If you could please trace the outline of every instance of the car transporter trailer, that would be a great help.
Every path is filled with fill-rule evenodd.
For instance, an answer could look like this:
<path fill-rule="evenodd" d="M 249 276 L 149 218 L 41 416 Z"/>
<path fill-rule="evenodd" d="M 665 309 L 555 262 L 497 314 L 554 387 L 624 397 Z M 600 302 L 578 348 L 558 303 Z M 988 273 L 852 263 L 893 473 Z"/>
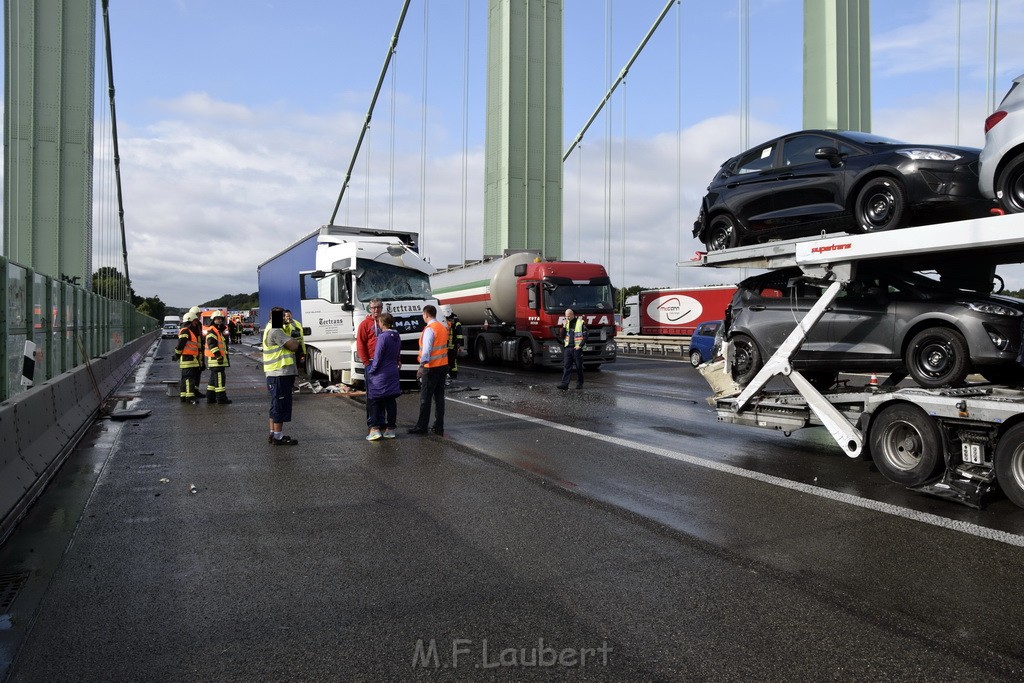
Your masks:
<path fill-rule="evenodd" d="M 775 269 L 798 266 L 808 281 L 822 287 L 822 294 L 783 343 L 738 395 L 713 399 L 719 421 L 783 431 L 786 435 L 804 427 L 823 426 L 851 459 L 869 455 L 885 477 L 912 489 L 981 509 L 998 487 L 1016 504 L 1024 508 L 1024 389 L 988 384 L 936 389 L 897 386 L 906 373 L 895 372 L 880 386 L 820 391 L 790 363 L 808 334 L 855 275 L 858 262 L 891 260 L 920 271 L 941 269 L 944 274 L 960 270 L 977 282 L 980 273 L 991 279 L 997 264 L 1024 263 L 1024 213 L 908 228 L 887 232 L 857 235 L 834 234 L 818 238 L 781 241 L 698 254 L 693 266 Z M 796 391 L 765 390 L 765 385 L 779 374 L 789 379 Z M 730 373 L 730 350 L 726 343 L 725 360 L 714 366 Z"/>

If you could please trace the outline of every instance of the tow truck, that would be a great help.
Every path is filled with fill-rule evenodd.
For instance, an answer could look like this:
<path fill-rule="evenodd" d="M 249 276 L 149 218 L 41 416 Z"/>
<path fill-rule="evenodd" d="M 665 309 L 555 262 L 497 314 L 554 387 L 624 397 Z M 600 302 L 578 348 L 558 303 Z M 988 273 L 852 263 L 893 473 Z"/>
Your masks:
<path fill-rule="evenodd" d="M 914 490 L 981 509 L 1001 489 L 1016 506 L 1024 507 L 1024 392 L 1023 388 L 984 383 L 938 389 L 898 386 L 907 374 L 897 370 L 878 386 L 818 388 L 793 367 L 792 360 L 811 331 L 855 275 L 859 263 L 897 261 L 916 270 L 963 270 L 965 278 L 993 277 L 997 265 L 1024 263 L 1024 214 L 996 216 L 868 234 L 839 234 L 745 246 L 698 254 L 690 266 L 773 269 L 797 266 L 822 294 L 748 384 L 742 388 L 731 380 L 729 343 L 724 344 L 724 359 L 701 367 L 717 395 L 711 399 L 720 421 L 781 431 L 787 435 L 805 427 L 824 427 L 846 455 L 854 459 L 870 456 L 878 470 L 888 479 Z M 794 390 L 767 390 L 768 382 L 779 376 L 787 378 Z M 725 379 L 713 373 L 728 373 Z"/>

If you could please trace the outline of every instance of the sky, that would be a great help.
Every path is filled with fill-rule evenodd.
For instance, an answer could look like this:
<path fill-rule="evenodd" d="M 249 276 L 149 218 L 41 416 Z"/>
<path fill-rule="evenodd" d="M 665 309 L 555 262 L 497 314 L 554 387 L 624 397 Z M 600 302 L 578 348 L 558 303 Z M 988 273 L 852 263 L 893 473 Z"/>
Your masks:
<path fill-rule="evenodd" d="M 135 292 L 183 308 L 227 294 L 257 291 L 257 266 L 330 220 L 403 2 L 394 0 L 110 0 L 109 14 L 129 267 Z M 691 233 L 708 182 L 724 159 L 772 137 L 802 128 L 802 0 L 749 0 L 749 123 L 740 117 L 739 3 L 731 0 L 683 0 L 671 10 L 603 114 L 563 166 L 563 258 L 605 263 L 616 286 L 668 286 L 736 282 L 740 271 L 677 267 L 701 247 Z M 382 88 L 369 133 L 335 223 L 421 232 L 422 253 L 437 267 L 482 256 L 483 184 L 487 2 L 483 0 L 413 0 L 401 31 L 392 72 Z M 1024 67 L 1024 0 L 874 0 L 871 13 L 872 130 L 882 135 L 917 143 L 983 145 L 983 119 Z M 666 0 L 563 0 L 564 146 L 566 150 L 664 6 Z M 121 252 L 112 203 L 105 64 L 97 60 L 95 267 L 118 264 Z M 994 84 L 989 76 L 989 16 L 998 7 Z M 1024 277 L 1009 274 L 1008 286 L 1024 288 Z"/>

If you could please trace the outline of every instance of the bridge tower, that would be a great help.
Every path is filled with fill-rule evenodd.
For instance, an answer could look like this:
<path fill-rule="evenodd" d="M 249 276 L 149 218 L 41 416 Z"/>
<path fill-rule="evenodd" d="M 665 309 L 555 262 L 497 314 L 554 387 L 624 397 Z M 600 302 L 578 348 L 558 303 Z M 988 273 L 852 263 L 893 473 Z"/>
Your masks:
<path fill-rule="evenodd" d="M 803 127 L 850 130 L 871 132 L 870 53 L 870 0 L 804 0 L 804 68 Z"/>
<path fill-rule="evenodd" d="M 563 0 L 489 0 L 484 186 L 485 204 L 483 251 L 485 255 L 499 255 L 506 249 L 536 248 L 549 258 L 560 258 L 562 247 L 562 126 L 563 122 L 562 45 Z"/>
<path fill-rule="evenodd" d="M 5 38 L 4 179 L 4 256 L 47 276 L 71 280 L 84 287 L 91 272 L 92 182 L 96 0 L 6 0 L 4 4 Z"/>

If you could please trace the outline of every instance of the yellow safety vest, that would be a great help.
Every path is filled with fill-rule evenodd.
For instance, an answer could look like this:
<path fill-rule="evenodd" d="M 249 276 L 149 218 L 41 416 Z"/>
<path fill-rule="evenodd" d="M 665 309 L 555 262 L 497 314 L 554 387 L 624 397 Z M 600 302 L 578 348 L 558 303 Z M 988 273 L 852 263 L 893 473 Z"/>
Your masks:
<path fill-rule="evenodd" d="M 583 319 L 580 317 L 575 318 L 576 328 L 574 331 L 574 346 L 578 348 L 582 347 L 584 341 L 583 328 Z M 569 347 L 570 320 L 566 320 L 564 325 L 565 329 L 564 341 L 563 342 L 564 346 Z"/>
<path fill-rule="evenodd" d="M 271 345 L 268 338 L 271 328 L 269 323 L 264 330 L 262 338 L 263 356 L 263 367 L 265 373 L 276 371 L 295 364 L 294 352 L 290 351 L 282 345 Z"/>

